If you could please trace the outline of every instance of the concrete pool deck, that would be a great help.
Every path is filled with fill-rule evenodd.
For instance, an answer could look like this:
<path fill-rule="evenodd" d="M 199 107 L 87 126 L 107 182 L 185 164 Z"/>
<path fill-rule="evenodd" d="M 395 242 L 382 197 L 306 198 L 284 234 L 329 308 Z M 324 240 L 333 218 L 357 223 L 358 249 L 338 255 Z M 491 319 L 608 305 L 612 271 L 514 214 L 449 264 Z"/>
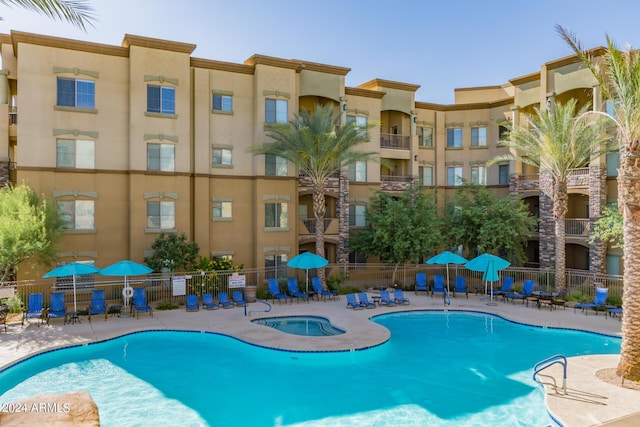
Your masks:
<path fill-rule="evenodd" d="M 316 301 L 287 304 L 273 303 L 271 313 L 261 312 L 268 307 L 260 303 L 248 304 L 246 317 L 243 308 L 220 309 L 208 311 L 186 312 L 183 308 L 167 311 L 154 310 L 154 317 L 142 312 L 139 318 L 109 317 L 106 322 L 102 316 L 93 316 L 91 324 L 83 315 L 80 323 L 63 325 L 62 319 L 52 319 L 50 326 L 9 324 L 6 334 L 0 331 L 0 368 L 33 354 L 53 348 L 108 339 L 135 331 L 164 329 L 215 332 L 236 337 L 244 341 L 267 347 L 300 351 L 347 350 L 374 346 L 388 340 L 390 336 L 388 329 L 369 321 L 369 317 L 389 312 L 409 310 L 443 310 L 443 298 L 436 296 L 432 298 L 422 293 L 405 292 L 405 296 L 411 300 L 411 305 L 358 310 L 347 309 L 344 295 L 337 301 Z M 576 427 L 602 425 L 617 426 L 640 426 L 640 391 L 608 383 L 596 377 L 597 370 L 616 367 L 620 355 L 590 355 L 570 358 L 568 364 L 567 395 L 548 389 L 547 402 L 550 412 L 567 427 Z M 526 306 L 518 302 L 514 304 L 497 301 L 497 305 L 489 305 L 485 296 L 469 295 L 468 299 L 463 297 L 452 298 L 447 310 L 465 310 L 492 313 L 517 322 L 541 326 L 580 329 L 619 337 L 621 325 L 618 319 L 593 314 L 585 315 L 570 308 L 554 310 L 547 308 L 538 309 L 531 305 Z M 328 337 L 305 337 L 289 335 L 268 327 L 250 323 L 255 318 L 288 315 L 317 315 L 329 318 L 334 326 L 346 330 L 346 334 Z M 552 367 L 548 371 L 561 385 L 563 371 L 558 367 Z"/>

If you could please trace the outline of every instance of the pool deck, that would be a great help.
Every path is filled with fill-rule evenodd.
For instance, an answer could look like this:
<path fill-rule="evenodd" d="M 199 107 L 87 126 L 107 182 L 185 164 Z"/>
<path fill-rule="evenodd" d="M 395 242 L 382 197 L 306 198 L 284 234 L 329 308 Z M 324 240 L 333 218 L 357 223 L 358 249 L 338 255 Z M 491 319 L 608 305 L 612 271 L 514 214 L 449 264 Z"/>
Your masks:
<path fill-rule="evenodd" d="M 273 304 L 271 312 L 265 314 L 266 304 L 252 303 L 247 306 L 247 317 L 243 307 L 187 312 L 183 308 L 167 311 L 154 310 L 154 317 L 142 312 L 139 318 L 111 317 L 106 321 L 100 316 L 92 316 L 92 323 L 84 315 L 79 323 L 63 325 L 62 319 L 52 319 L 50 326 L 9 324 L 6 335 L 0 327 L 0 368 L 33 354 L 53 348 L 104 340 L 140 330 L 187 330 L 215 332 L 236 337 L 244 341 L 267 347 L 297 351 L 318 351 L 347 350 L 371 347 L 387 341 L 391 335 L 387 329 L 368 320 L 373 316 L 396 311 L 413 310 L 465 310 L 492 313 L 517 322 L 541 326 L 580 329 L 609 335 L 620 336 L 621 322 L 616 318 L 607 318 L 601 313 L 597 316 L 592 312 L 586 315 L 569 308 L 553 310 L 498 300 L 496 305 L 488 305 L 487 297 L 470 294 L 468 299 L 463 297 L 451 298 L 451 304 L 445 307 L 441 296 L 432 298 L 423 293 L 404 292 L 411 305 L 357 310 L 347 309 L 344 295 L 337 301 L 319 301 Z M 591 355 L 570 358 L 568 364 L 567 395 L 548 389 L 547 404 L 551 413 L 566 427 L 576 427 L 604 425 L 618 427 L 640 425 L 640 391 L 609 384 L 596 377 L 597 370 L 616 367 L 619 355 Z M 289 335 L 268 327 L 250 323 L 255 318 L 288 315 L 317 315 L 329 318 L 334 326 L 346 330 L 346 334 L 328 337 L 305 337 Z M 560 367 L 553 367 L 548 371 L 561 385 L 563 375 Z"/>

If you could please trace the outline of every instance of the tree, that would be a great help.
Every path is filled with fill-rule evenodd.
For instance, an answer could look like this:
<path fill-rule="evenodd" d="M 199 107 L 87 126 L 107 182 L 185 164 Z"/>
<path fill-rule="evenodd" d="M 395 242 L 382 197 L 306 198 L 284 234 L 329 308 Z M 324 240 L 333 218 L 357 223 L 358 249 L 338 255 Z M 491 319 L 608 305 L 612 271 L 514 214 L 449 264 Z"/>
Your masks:
<path fill-rule="evenodd" d="M 472 257 L 484 253 L 491 253 L 496 255 L 507 254 L 511 261 L 515 263 L 521 263 L 527 259 L 524 249 L 528 237 L 532 235 L 535 229 L 536 220 L 530 213 L 524 202 L 517 196 L 498 197 L 490 193 L 485 187 L 466 183 L 457 189 L 452 202 L 448 204 L 445 219 L 444 233 L 449 247 L 457 247 L 461 245 Z"/>
<path fill-rule="evenodd" d="M 608 143 L 612 136 L 607 132 L 613 123 L 600 116 L 588 114 L 589 110 L 588 103 L 576 111 L 577 101 L 571 98 L 566 104 L 554 103 L 544 110 L 536 108 L 535 115 L 526 115 L 527 124 L 511 126 L 509 137 L 501 141 L 501 146 L 512 149 L 510 154 L 498 156 L 489 163 L 506 160 L 515 160 L 537 167 L 541 173 L 547 173 L 553 180 L 553 187 L 551 196 L 553 203 L 553 218 L 555 227 L 555 285 L 559 292 L 566 288 L 565 268 L 566 262 L 565 241 L 565 219 L 568 208 L 567 180 L 572 170 L 589 165 L 590 161 L 610 150 Z"/>
<path fill-rule="evenodd" d="M 623 219 L 622 215 L 617 207 L 607 206 L 595 222 L 591 235 L 590 244 L 598 240 L 609 242 L 613 248 L 624 248 Z"/>
<path fill-rule="evenodd" d="M 583 50 L 575 35 L 560 26 L 556 26 L 559 34 L 570 46 L 585 66 L 592 72 L 605 99 L 609 100 L 614 112 L 613 119 L 617 126 L 617 146 L 620 157 L 620 166 L 618 172 L 618 204 L 622 211 L 624 236 L 624 270 L 622 303 L 624 308 L 624 315 L 622 319 L 622 335 L 621 356 L 616 373 L 624 378 L 640 381 L 640 169 L 637 162 L 640 157 L 640 55 L 629 46 L 622 52 L 607 34 L 606 45 L 599 61 L 592 58 L 589 52 Z"/>
<path fill-rule="evenodd" d="M 0 0 L 0 4 L 7 7 L 17 6 L 29 10 L 42 14 L 52 19 L 63 20 L 68 22 L 86 32 L 86 26 L 89 25 L 93 26 L 93 22 L 95 19 L 92 8 L 87 1 L 81 0 Z"/>
<path fill-rule="evenodd" d="M 365 161 L 373 159 L 376 153 L 362 151 L 357 148 L 368 141 L 368 133 L 353 121 L 341 125 L 339 116 L 331 104 L 317 106 L 312 113 L 304 109 L 286 125 L 278 124 L 266 124 L 265 132 L 272 142 L 257 146 L 251 150 L 255 155 L 268 154 L 278 156 L 296 165 L 300 173 L 311 179 L 312 187 L 313 210 L 316 223 L 315 231 L 316 241 L 316 254 L 325 257 L 324 239 L 325 197 L 326 185 L 328 178 L 343 171 L 345 167 L 359 161 Z M 321 268 L 318 273 L 322 276 L 324 272 Z"/>
<path fill-rule="evenodd" d="M 171 271 L 179 270 L 188 271 L 192 270 L 196 266 L 198 259 L 199 247 L 196 242 L 188 242 L 185 234 L 167 233 L 162 232 L 151 245 L 154 252 L 151 256 L 143 258 L 145 263 L 156 272 Z"/>
<path fill-rule="evenodd" d="M 435 201 L 435 195 L 422 193 L 418 187 L 412 186 L 403 192 L 399 198 L 378 190 L 370 200 L 366 213 L 367 227 L 353 237 L 351 247 L 355 250 L 361 252 L 368 256 L 378 256 L 385 262 L 394 264 L 393 282 L 399 265 L 408 262 L 418 262 L 420 258 L 435 251 L 440 245 L 442 241 L 440 230 L 441 220 L 438 216 Z"/>
<path fill-rule="evenodd" d="M 0 281 L 4 281 L 14 276 L 20 264 L 28 260 L 37 260 L 46 264 L 50 264 L 54 256 L 54 242 L 59 233 L 59 226 L 56 212 L 53 206 L 49 205 L 44 198 L 39 196 L 27 185 L 23 183 L 17 187 L 8 185 L 0 189 Z"/>

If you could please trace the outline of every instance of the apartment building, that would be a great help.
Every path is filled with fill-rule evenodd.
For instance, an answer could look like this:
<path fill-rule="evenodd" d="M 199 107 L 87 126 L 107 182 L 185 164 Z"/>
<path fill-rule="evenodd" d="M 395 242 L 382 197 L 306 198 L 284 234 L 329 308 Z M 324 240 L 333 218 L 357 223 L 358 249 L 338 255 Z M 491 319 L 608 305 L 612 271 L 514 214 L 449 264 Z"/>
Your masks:
<path fill-rule="evenodd" d="M 121 47 L 13 31 L 0 37 L 3 68 L 0 72 L 0 113 L 9 119 L 0 121 L 0 182 L 27 183 L 55 203 L 64 221 L 64 232 L 58 247 L 59 262 L 84 261 L 103 267 L 124 258 L 141 261 L 160 232 L 183 232 L 200 246 L 202 255 L 228 257 L 249 267 L 280 266 L 303 250 L 315 250 L 315 235 L 310 183 L 282 158 L 251 155 L 249 147 L 266 142 L 264 124 L 286 122 L 303 108 L 311 110 L 318 104 L 331 104 L 341 115 L 341 120 L 375 125 L 363 150 L 377 152 L 388 162 L 356 164 L 331 180 L 327 193 L 326 253 L 331 262 L 362 261 L 349 250 L 349 235 L 363 225 L 368 200 L 374 190 L 398 192 L 413 184 L 437 191 L 440 204 L 465 180 L 488 186 L 499 194 L 519 193 L 540 220 L 540 230 L 527 245 L 531 264 L 553 266 L 553 237 L 548 178 L 516 162 L 486 166 L 491 159 L 505 150 L 497 145 L 505 124 L 552 100 L 575 98 L 604 109 L 592 77 L 573 56 L 543 64 L 539 71 L 496 86 L 456 89 L 454 105 L 439 105 L 414 99 L 420 85 L 377 79 L 352 87 L 345 87 L 346 67 L 256 55 L 239 64 L 191 56 L 196 45 L 125 34 Z M 567 221 L 567 267 L 619 273 L 621 254 L 588 242 L 589 228 L 605 203 L 616 200 L 614 153 L 583 170 L 577 170 L 570 183 L 570 209 Z M 22 268 L 19 279 L 36 277 L 42 272 Z"/>

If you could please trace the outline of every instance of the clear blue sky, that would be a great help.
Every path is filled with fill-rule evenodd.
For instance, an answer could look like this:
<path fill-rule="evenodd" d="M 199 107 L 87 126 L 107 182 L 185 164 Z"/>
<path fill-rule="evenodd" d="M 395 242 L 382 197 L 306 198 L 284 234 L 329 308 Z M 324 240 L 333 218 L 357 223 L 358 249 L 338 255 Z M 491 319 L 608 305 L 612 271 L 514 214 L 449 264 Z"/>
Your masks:
<path fill-rule="evenodd" d="M 628 43 L 637 48 L 640 43 L 640 3 L 636 0 L 486 0 L 392 1 L 370 0 L 275 0 L 270 2 L 263 0 L 93 0 L 93 4 L 99 22 L 85 33 L 65 23 L 50 20 L 31 12 L 0 7 L 0 33 L 16 30 L 120 46 L 125 33 L 196 44 L 195 57 L 240 63 L 254 54 L 309 61 L 351 68 L 346 77 L 346 86 L 354 86 L 378 78 L 421 85 L 415 97 L 418 101 L 448 104 L 454 102 L 453 88 L 504 84 L 512 78 L 538 71 L 542 63 L 572 54 L 569 48 L 555 32 L 554 24 L 564 25 L 577 34 L 585 47 L 604 46 L 607 33 L 622 47 Z"/>

